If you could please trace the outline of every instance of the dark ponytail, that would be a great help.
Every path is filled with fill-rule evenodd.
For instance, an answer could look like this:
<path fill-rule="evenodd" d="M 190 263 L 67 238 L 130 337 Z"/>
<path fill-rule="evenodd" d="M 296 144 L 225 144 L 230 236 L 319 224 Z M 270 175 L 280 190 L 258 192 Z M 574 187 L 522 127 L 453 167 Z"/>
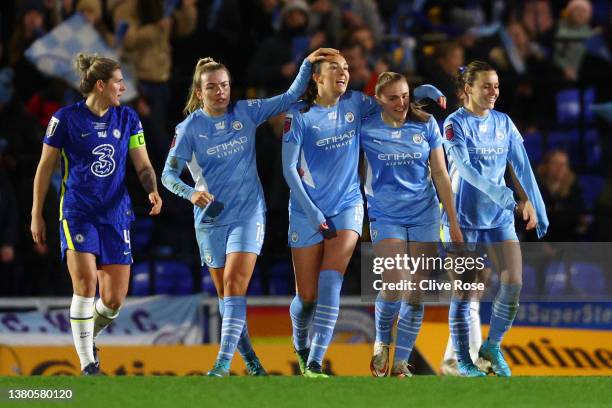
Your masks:
<path fill-rule="evenodd" d="M 307 107 L 301 111 L 305 112 L 309 111 L 314 104 L 318 94 L 318 88 L 316 82 L 312 78 L 312 74 L 320 74 L 322 69 L 322 61 L 318 61 L 313 63 L 311 73 L 312 73 L 307 88 L 305 92 L 302 96 L 302 100 L 307 103 Z"/>

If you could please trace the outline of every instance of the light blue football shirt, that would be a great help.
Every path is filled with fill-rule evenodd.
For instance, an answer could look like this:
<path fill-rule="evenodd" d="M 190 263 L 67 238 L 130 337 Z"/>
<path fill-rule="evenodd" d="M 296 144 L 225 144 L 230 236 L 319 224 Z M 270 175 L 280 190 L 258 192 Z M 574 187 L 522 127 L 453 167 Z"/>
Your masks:
<path fill-rule="evenodd" d="M 360 141 L 359 136 L 362 118 L 369 116 L 377 110 L 377 105 L 372 98 L 360 92 L 349 91 L 342 96 L 337 104 L 331 107 L 325 107 L 315 104 L 306 111 L 303 104 L 295 107 L 288 111 L 285 127 L 284 143 L 294 143 L 301 147 L 299 167 L 303 172 L 302 184 L 313 204 L 328 218 L 336 215 L 345 209 L 363 202 L 360 190 L 360 183 L 358 172 Z M 305 214 L 293 192 L 290 193 L 290 211 Z"/>
<path fill-rule="evenodd" d="M 459 174 L 457 163 L 448 154 L 449 166 L 449 173 L 454 194 L 458 220 L 461 227 L 473 229 L 489 229 L 512 224 L 514 220 L 513 210 L 514 204 L 511 194 L 501 194 L 507 189 L 504 178 L 507 164 L 509 151 L 513 148 L 513 144 L 522 144 L 523 139 L 513 122 L 506 114 L 493 110 L 483 117 L 476 116 L 462 107 L 447 117 L 444 123 L 444 144 L 448 153 L 451 148 L 466 149 L 469 157 L 470 166 L 476 171 L 483 184 L 480 189 L 471 184 Z M 491 196 L 498 196 L 503 206 L 492 200 Z M 443 214 L 443 224 L 449 225 L 446 213 Z"/>
<path fill-rule="evenodd" d="M 431 150 L 442 147 L 442 140 L 439 128 L 433 116 L 426 122 L 407 121 L 397 129 L 384 123 L 380 113 L 370 117 L 363 122 L 361 132 L 362 149 L 365 153 L 366 169 L 365 190 L 370 221 L 380 221 L 397 225 L 421 225 L 439 221 L 439 203 L 430 173 L 429 158 Z"/>

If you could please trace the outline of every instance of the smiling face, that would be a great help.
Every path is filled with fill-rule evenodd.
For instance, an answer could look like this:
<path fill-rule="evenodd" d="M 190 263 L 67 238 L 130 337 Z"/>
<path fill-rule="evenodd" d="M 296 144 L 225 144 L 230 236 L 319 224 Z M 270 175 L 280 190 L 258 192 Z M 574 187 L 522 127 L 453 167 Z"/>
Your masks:
<path fill-rule="evenodd" d="M 375 97 L 381 106 L 384 114 L 396 122 L 404 122 L 409 109 L 409 87 L 407 83 L 404 79 L 399 79 L 401 80 L 394 81 L 385 85 Z"/>
<path fill-rule="evenodd" d="M 319 95 L 326 95 L 332 97 L 338 97 L 345 93 L 347 88 L 350 76 L 348 63 L 346 62 L 345 58 L 340 55 L 335 55 L 327 61 L 322 63 L 321 68 L 321 72 L 313 74 L 313 78 L 317 85 Z"/>
<path fill-rule="evenodd" d="M 113 71 L 112 77 L 105 81 L 99 80 L 97 84 L 97 88 L 99 92 L 102 99 L 110 106 L 120 106 L 120 96 L 124 93 L 126 89 L 120 68 Z"/>
<path fill-rule="evenodd" d="M 218 69 L 214 71 L 203 73 L 201 77 L 201 85 L 197 90 L 197 97 L 202 101 L 204 109 L 206 112 L 214 116 L 221 115 L 225 113 L 230 102 L 230 91 L 231 93 L 230 80 L 227 71 L 224 69 Z"/>
<path fill-rule="evenodd" d="M 499 96 L 499 81 L 497 73 L 492 70 L 488 71 L 481 71 L 476 74 L 476 78 L 472 85 L 466 84 L 465 87 L 465 92 L 468 96 L 468 108 L 477 114 L 482 114 L 489 110 L 494 108 L 496 100 Z"/>

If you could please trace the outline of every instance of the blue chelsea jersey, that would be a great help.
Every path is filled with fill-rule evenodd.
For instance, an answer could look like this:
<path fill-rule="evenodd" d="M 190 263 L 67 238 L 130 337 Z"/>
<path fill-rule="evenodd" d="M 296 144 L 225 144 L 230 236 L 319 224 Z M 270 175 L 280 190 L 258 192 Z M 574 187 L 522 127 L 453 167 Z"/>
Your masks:
<path fill-rule="evenodd" d="M 439 223 L 439 203 L 431 177 L 429 165 L 430 150 L 441 147 L 442 140 L 437 122 L 431 117 L 428 122 L 407 121 L 397 129 L 384 123 L 380 114 L 369 117 L 362 125 L 361 134 L 362 148 L 365 154 L 366 170 L 365 190 L 370 220 L 409 226 Z"/>
<path fill-rule="evenodd" d="M 263 190 L 257 172 L 255 150 L 255 136 L 257 126 L 269 117 L 271 109 L 277 109 L 278 101 L 256 99 L 239 101 L 230 106 L 224 115 L 216 117 L 210 116 L 201 109 L 196 110 L 177 126 L 175 139 L 169 155 L 186 161 L 195 184 L 195 191 L 207 191 L 214 195 L 215 200 L 223 204 L 225 209 L 214 220 L 214 225 L 224 225 L 249 218 L 253 215 L 266 211 Z M 212 224 L 213 220 L 205 218 L 203 208 L 194 205 L 194 216 L 196 228 L 208 223 Z"/>
<path fill-rule="evenodd" d="M 377 108 L 376 103 L 368 96 L 359 92 L 347 91 L 334 106 L 328 108 L 316 104 L 304 113 L 304 105 L 298 105 L 288 112 L 285 127 L 284 143 L 294 143 L 301 146 L 299 168 L 303 171 L 302 182 L 308 195 L 316 207 L 327 217 L 335 216 L 343 210 L 362 202 L 358 172 L 361 119 L 374 113 Z M 290 211 L 304 212 L 292 192 L 290 198 Z"/>
<path fill-rule="evenodd" d="M 84 100 L 58 110 L 51 118 L 43 142 L 61 150 L 61 165 L 62 179 L 60 197 L 60 219 L 79 219 L 93 222 L 109 224 L 122 223 L 134 219 L 131 207 L 131 202 L 124 181 L 129 147 L 144 146 L 144 137 L 141 124 L 137 115 L 131 108 L 124 106 L 117 107 L 111 106 L 101 118 L 91 112 Z"/>
<path fill-rule="evenodd" d="M 509 151 L 513 144 L 519 144 L 523 142 L 522 137 L 512 121 L 506 114 L 493 110 L 483 117 L 476 116 L 462 107 L 447 117 L 444 123 L 444 143 L 447 151 L 454 147 L 466 149 L 468 154 L 471 167 L 484 179 L 495 185 L 505 186 L 504 176 L 507 164 Z M 460 227 L 475 229 L 489 229 L 512 224 L 514 220 L 512 210 L 502 208 L 497 204 L 486 194 L 469 183 L 461 177 L 456 165 L 450 156 L 448 166 L 453 191 L 455 195 L 455 203 Z M 448 217 L 444 213 L 443 222 L 448 225 Z"/>

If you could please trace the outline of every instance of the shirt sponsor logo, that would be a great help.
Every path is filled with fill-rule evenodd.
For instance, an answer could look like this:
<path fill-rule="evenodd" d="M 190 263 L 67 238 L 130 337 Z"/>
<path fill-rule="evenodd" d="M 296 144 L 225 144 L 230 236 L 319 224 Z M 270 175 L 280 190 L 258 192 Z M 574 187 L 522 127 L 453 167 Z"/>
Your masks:
<path fill-rule="evenodd" d="M 480 124 L 479 126 L 479 130 L 481 133 L 485 133 L 486 132 L 488 127 L 487 124 Z"/>
<path fill-rule="evenodd" d="M 105 177 L 110 176 L 114 172 L 116 164 L 114 159 L 114 155 L 115 151 L 113 146 L 109 144 L 103 144 L 98 146 L 92 150 L 92 154 L 99 158 L 91 164 L 90 168 L 93 174 L 99 177 Z"/>
<path fill-rule="evenodd" d="M 233 121 L 232 124 L 232 128 L 237 131 L 239 131 L 243 129 L 243 124 L 239 121 Z"/>
<path fill-rule="evenodd" d="M 378 159 L 382 161 L 400 161 L 405 160 L 422 159 L 422 153 L 418 152 L 413 153 L 391 153 L 387 154 L 383 153 L 378 154 Z"/>
<path fill-rule="evenodd" d="M 472 154 L 483 155 L 501 155 L 505 153 L 505 149 L 502 147 L 468 147 L 468 153 Z"/>
<path fill-rule="evenodd" d="M 217 157 L 223 157 L 228 156 L 237 152 L 244 149 L 243 145 L 247 143 L 248 141 L 247 137 L 243 136 L 221 144 L 208 148 L 206 152 L 209 155 L 217 155 Z"/>
<path fill-rule="evenodd" d="M 46 132 L 46 137 L 50 138 L 51 137 L 53 136 L 58 126 L 59 122 L 59 120 L 55 117 L 51 117 L 51 118 L 48 124 Z"/>
<path fill-rule="evenodd" d="M 107 136 L 107 132 L 105 131 L 98 131 L 97 133 L 98 137 L 102 138 L 106 138 Z"/>
<path fill-rule="evenodd" d="M 215 124 L 216 131 L 217 130 L 224 130 L 225 128 L 225 121 L 221 122 L 219 122 Z"/>
<path fill-rule="evenodd" d="M 247 100 L 248 107 L 253 106 L 260 106 L 261 104 L 261 99 L 251 99 Z"/>
<path fill-rule="evenodd" d="M 326 138 L 321 139 L 316 142 L 317 147 L 329 147 L 330 145 L 334 145 L 333 148 L 340 147 L 351 143 L 352 139 L 355 135 L 355 131 L 354 129 L 339 135 L 337 135 Z"/>
<path fill-rule="evenodd" d="M 328 113 L 328 120 L 333 121 L 337 120 L 337 111 L 333 111 Z"/>
<path fill-rule="evenodd" d="M 391 138 L 393 139 L 397 139 L 401 138 L 401 130 L 393 130 L 391 133 Z"/>
<path fill-rule="evenodd" d="M 94 130 L 106 130 L 108 126 L 109 125 L 105 122 L 92 122 L 92 123 Z"/>

